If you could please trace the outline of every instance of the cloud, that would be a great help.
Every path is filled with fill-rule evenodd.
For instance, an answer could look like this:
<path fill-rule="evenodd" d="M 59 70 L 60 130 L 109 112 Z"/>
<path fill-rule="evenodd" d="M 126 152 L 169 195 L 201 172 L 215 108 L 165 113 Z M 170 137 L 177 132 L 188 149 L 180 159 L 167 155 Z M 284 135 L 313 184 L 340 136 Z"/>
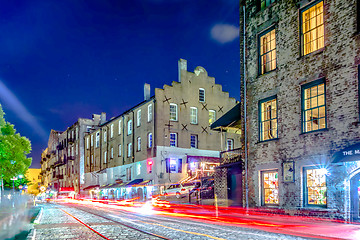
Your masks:
<path fill-rule="evenodd" d="M 211 30 L 211 37 L 215 40 L 223 44 L 226 43 L 231 42 L 236 39 L 239 35 L 239 28 L 233 25 L 225 24 L 216 24 Z"/>
<path fill-rule="evenodd" d="M 36 133 L 44 139 L 47 139 L 47 135 L 45 130 L 42 127 L 37 120 L 26 108 L 20 101 L 12 91 L 6 87 L 6 86 L 1 80 L 0 83 L 0 99 L 9 106 L 16 115 L 23 121 L 36 131 Z"/>

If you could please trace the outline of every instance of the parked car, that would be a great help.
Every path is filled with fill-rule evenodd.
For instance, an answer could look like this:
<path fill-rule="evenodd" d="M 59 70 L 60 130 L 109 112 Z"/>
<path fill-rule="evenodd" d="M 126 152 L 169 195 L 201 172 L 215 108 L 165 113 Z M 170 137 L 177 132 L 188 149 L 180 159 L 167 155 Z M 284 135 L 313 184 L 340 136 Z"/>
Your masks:
<path fill-rule="evenodd" d="M 172 184 L 164 191 L 164 194 L 165 196 L 174 195 L 177 197 L 175 198 L 179 198 L 183 197 L 188 194 L 191 189 L 193 189 L 196 183 L 194 182 L 188 182 L 184 183 L 180 183 Z"/>
<path fill-rule="evenodd" d="M 199 201 L 201 199 L 213 199 L 214 197 L 214 178 L 205 178 L 201 180 L 203 181 L 197 183 L 194 187 L 194 188 L 189 191 L 189 202 L 191 202 L 192 198 L 195 198 L 196 201 Z"/>

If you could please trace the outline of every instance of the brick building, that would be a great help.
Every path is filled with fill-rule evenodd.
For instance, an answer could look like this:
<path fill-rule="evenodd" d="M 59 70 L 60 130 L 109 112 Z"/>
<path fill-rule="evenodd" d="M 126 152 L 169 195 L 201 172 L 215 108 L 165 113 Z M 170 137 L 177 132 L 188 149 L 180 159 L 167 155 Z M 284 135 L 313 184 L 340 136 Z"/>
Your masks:
<path fill-rule="evenodd" d="M 351 0 L 345 1 L 339 0 L 305 1 L 247 0 L 240 3 L 240 22 L 241 60 L 245 57 L 246 76 L 242 70 L 242 79 L 246 78 L 246 97 L 247 111 L 242 114 L 247 120 L 249 200 L 250 206 L 257 206 L 281 208 L 290 213 L 300 212 L 352 220 L 359 220 L 359 194 L 358 190 L 360 177 L 359 150 L 360 137 L 359 120 L 359 41 L 359 1 Z M 243 51 L 243 34 L 247 51 Z M 243 28 L 244 20 L 244 8 L 245 12 L 245 33 Z"/>

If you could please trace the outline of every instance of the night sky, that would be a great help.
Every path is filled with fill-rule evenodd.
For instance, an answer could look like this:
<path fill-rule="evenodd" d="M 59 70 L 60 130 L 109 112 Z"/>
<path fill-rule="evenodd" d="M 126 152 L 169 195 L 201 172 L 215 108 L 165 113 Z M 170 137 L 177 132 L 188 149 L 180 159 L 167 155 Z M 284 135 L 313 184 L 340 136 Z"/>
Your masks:
<path fill-rule="evenodd" d="M 41 153 L 47 146 L 48 137 L 51 129 L 64 130 L 77 121 L 79 117 L 90 118 L 93 113 L 107 112 L 107 119 L 120 114 L 143 100 L 143 83 L 150 83 L 152 95 L 155 88 L 162 88 L 164 84 L 170 85 L 172 81 L 177 81 L 177 62 L 180 57 L 188 61 L 188 71 L 193 71 L 196 66 L 203 66 L 229 94 L 239 100 L 240 90 L 240 74 L 238 24 L 239 20 L 239 1 L 233 0 L 101 0 L 95 1 L 71 0 L 15 1 L 2 1 L 0 11 L 0 102 L 5 112 L 5 119 L 13 124 L 19 133 L 32 141 L 32 167 L 39 168 Z"/>

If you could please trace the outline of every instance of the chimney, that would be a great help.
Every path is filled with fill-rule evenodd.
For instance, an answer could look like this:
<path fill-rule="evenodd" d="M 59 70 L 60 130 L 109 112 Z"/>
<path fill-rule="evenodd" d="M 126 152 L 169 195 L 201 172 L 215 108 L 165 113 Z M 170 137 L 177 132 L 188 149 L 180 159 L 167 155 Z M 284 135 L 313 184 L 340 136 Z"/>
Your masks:
<path fill-rule="evenodd" d="M 181 72 L 183 71 L 187 71 L 187 60 L 183 59 L 180 58 L 178 62 L 178 82 L 181 82 Z"/>
<path fill-rule="evenodd" d="M 144 86 L 144 101 L 146 101 L 150 99 L 150 84 L 145 83 Z"/>
<path fill-rule="evenodd" d="M 106 113 L 104 112 L 102 112 L 100 118 L 100 124 L 102 124 L 106 122 Z"/>

